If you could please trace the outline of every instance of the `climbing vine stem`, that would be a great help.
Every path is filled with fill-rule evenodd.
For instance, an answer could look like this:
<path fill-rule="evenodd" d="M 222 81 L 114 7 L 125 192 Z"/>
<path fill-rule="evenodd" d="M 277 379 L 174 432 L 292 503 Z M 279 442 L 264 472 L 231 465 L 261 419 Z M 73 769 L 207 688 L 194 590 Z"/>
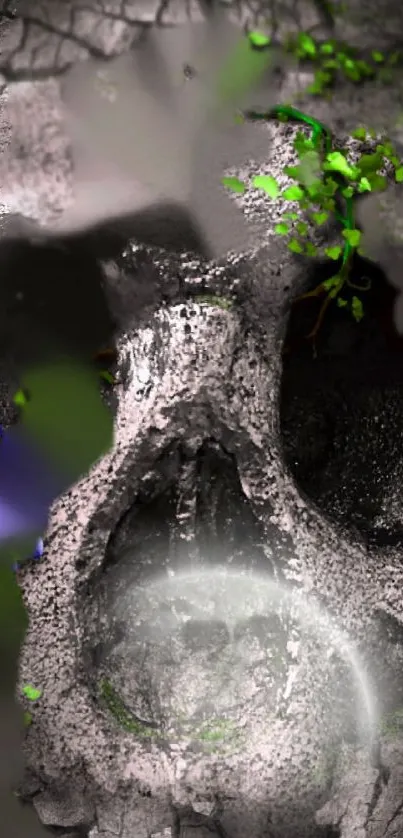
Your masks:
<path fill-rule="evenodd" d="M 274 106 L 268 111 L 261 112 L 254 110 L 244 111 L 243 116 L 248 121 L 266 121 L 274 119 L 282 121 L 291 121 L 307 125 L 312 130 L 311 139 L 312 150 L 320 157 L 320 167 L 331 153 L 332 149 L 332 136 L 330 130 L 318 120 L 292 106 L 283 104 Z M 347 239 L 343 247 L 341 267 L 332 286 L 323 281 L 313 290 L 299 297 L 299 300 L 327 293 L 320 309 L 319 314 L 312 330 L 307 337 L 313 344 L 316 354 L 316 338 L 331 300 L 340 292 L 343 286 L 348 280 L 351 259 L 354 249 Z M 350 230 L 354 229 L 354 219 L 352 197 L 347 195 L 344 199 L 344 215 L 334 206 L 334 214 L 344 228 Z"/>
<path fill-rule="evenodd" d="M 374 153 L 362 155 L 356 164 L 349 163 L 347 150 L 335 150 L 332 135 L 328 127 L 315 118 L 290 105 L 278 104 L 268 110 L 247 110 L 242 113 L 243 120 L 253 122 L 274 120 L 298 123 L 308 127 L 312 133 L 308 139 L 304 132 L 298 132 L 293 144 L 299 158 L 299 165 L 286 167 L 282 170 L 295 181 L 295 185 L 287 188 L 281 195 L 284 200 L 298 203 L 301 210 L 307 211 L 310 220 L 320 227 L 332 214 L 341 226 L 341 244 L 325 248 L 324 254 L 337 263 L 334 276 L 321 282 L 316 288 L 296 298 L 300 300 L 323 295 L 324 299 L 315 324 L 307 338 L 311 340 L 316 354 L 316 338 L 329 304 L 333 300 L 341 307 L 349 308 L 356 322 L 361 320 L 364 314 L 361 298 L 353 294 L 346 300 L 341 293 L 343 288 L 348 287 L 359 294 L 370 290 L 371 284 L 370 279 L 357 286 L 350 278 L 354 253 L 364 254 L 360 247 L 361 231 L 356 228 L 353 200 L 356 195 L 365 192 L 384 190 L 388 182 L 382 172 L 387 162 L 394 167 L 396 182 L 403 182 L 403 168 L 394 148 L 387 138 L 379 142 Z M 308 227 L 296 212 L 286 212 L 275 228 L 275 233 L 288 237 L 288 248 L 293 252 L 310 257 L 317 255 L 318 248 L 308 238 Z M 273 199 L 280 195 L 280 186 L 272 176 L 257 176 L 253 180 L 254 187 L 261 188 Z M 376 136 L 374 131 L 359 126 L 351 136 L 362 141 L 370 139 L 374 142 Z M 236 179 L 224 178 L 222 182 L 238 191 L 243 191 L 243 184 Z"/>

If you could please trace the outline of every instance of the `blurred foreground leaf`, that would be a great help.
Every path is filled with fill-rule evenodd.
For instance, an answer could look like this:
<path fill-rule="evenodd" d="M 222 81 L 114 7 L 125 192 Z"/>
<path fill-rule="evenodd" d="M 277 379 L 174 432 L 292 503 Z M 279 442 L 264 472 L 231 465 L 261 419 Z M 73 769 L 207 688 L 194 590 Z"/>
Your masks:
<path fill-rule="evenodd" d="M 63 469 L 73 482 L 87 472 L 91 465 L 110 449 L 113 439 L 113 418 L 109 410 L 101 401 L 98 378 L 91 369 L 71 362 L 60 362 L 27 372 L 23 383 L 31 398 L 24 408 L 22 420 L 23 426 L 32 437 L 50 458 L 56 467 Z"/>

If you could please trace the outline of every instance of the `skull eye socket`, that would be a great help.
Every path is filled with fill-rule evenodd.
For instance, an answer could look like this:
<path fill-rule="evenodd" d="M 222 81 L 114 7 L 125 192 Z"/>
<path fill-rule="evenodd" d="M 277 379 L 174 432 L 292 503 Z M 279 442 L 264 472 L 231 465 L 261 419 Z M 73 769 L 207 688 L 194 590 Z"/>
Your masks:
<path fill-rule="evenodd" d="M 393 406 L 400 402 L 403 379 L 402 355 L 403 341 L 397 333 L 394 322 L 396 292 L 379 266 L 358 256 L 353 263 L 349 278 L 336 297 L 329 299 L 321 284 L 335 276 L 340 267 L 338 263 L 319 263 L 307 279 L 305 293 L 290 302 L 290 313 L 284 345 L 280 416 L 283 451 L 287 465 L 301 491 L 328 516 L 367 542 L 383 545 L 403 542 L 403 532 L 397 519 L 393 520 L 393 486 L 398 482 L 394 452 L 402 437 L 403 425 Z"/>
<path fill-rule="evenodd" d="M 211 650 L 212 652 L 224 647 L 230 642 L 230 637 L 228 629 L 224 622 L 220 621 L 189 620 L 181 629 L 181 636 L 183 641 L 188 649 L 194 652 Z"/>

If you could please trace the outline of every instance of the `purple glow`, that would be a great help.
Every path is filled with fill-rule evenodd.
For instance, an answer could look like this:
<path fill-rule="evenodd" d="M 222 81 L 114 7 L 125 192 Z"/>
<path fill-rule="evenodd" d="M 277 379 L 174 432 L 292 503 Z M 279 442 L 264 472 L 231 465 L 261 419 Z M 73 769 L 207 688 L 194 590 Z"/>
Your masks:
<path fill-rule="evenodd" d="M 43 531 L 46 527 L 49 509 L 52 503 L 68 486 L 70 481 L 56 470 L 30 439 L 18 428 L 13 428 L 0 434 L 0 543 L 12 537 Z M 36 554 L 40 549 L 37 544 Z"/>
<path fill-rule="evenodd" d="M 25 523 L 23 515 L 8 504 L 0 497 L 0 541 L 8 539 L 20 534 L 24 531 Z"/>

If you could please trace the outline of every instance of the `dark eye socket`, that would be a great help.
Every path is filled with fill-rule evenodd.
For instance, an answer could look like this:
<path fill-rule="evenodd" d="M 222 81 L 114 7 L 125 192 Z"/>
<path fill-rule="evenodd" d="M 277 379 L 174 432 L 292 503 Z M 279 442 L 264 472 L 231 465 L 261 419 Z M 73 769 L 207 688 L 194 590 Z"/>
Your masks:
<path fill-rule="evenodd" d="M 228 644 L 230 640 L 229 630 L 223 621 L 191 620 L 184 625 L 182 629 L 182 638 L 187 648 L 192 651 L 199 651 L 211 648 L 213 651 Z"/>
<path fill-rule="evenodd" d="M 257 615 L 241 622 L 235 627 L 234 634 L 234 638 L 238 640 L 245 638 L 257 638 L 262 645 L 266 645 L 274 642 L 276 645 L 285 643 L 285 636 L 280 619 L 276 614 L 266 616 L 262 615 Z"/>

